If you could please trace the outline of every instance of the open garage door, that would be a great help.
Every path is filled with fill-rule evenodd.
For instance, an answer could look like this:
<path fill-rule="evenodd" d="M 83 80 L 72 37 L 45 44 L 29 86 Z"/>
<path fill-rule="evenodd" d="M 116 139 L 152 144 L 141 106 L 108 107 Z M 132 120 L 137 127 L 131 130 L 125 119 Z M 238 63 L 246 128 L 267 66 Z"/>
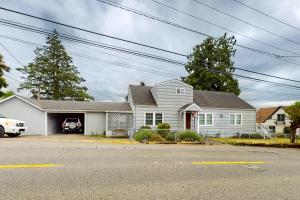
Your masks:
<path fill-rule="evenodd" d="M 53 134 L 62 134 L 65 132 L 66 134 L 70 133 L 71 134 L 84 134 L 85 132 L 85 113 L 48 113 L 47 116 L 48 120 L 47 121 L 47 127 L 48 135 Z M 73 126 L 75 122 L 77 128 L 71 127 L 73 129 L 67 129 L 67 127 L 64 131 L 62 126 L 67 118 L 68 126 L 70 121 L 71 122 L 70 126 Z M 77 124 L 76 123 L 77 121 L 81 122 Z"/>

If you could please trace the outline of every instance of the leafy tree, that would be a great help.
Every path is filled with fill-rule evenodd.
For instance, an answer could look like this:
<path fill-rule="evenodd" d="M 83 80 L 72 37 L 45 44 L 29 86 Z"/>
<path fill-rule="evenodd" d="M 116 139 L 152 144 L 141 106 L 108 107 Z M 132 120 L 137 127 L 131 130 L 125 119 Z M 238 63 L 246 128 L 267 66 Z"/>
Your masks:
<path fill-rule="evenodd" d="M 82 101 L 87 100 L 93 100 L 93 97 L 87 94 L 87 88 L 81 85 L 85 80 L 79 76 L 80 73 L 74 65 L 71 57 L 67 53 L 65 48 L 59 38 L 58 34 L 55 30 L 52 34 L 47 37 L 46 45 L 41 48 L 36 48 L 34 52 L 35 52 L 36 56 L 33 62 L 28 64 L 28 65 L 17 69 L 23 73 L 25 81 L 20 85 L 19 90 L 25 89 L 30 90 L 33 98 L 40 99 L 67 100 L 78 100 Z"/>
<path fill-rule="evenodd" d="M 139 85 L 141 86 L 145 86 L 145 82 L 141 81 Z"/>
<path fill-rule="evenodd" d="M 300 128 L 300 101 L 299 101 L 297 102 L 296 102 L 292 105 L 286 108 L 285 111 L 288 115 L 291 121 L 290 132 L 292 134 L 291 137 L 291 143 L 295 143 L 296 139 L 296 129 L 299 128 Z"/>
<path fill-rule="evenodd" d="M 3 92 L 3 94 L 0 98 L 0 99 L 4 99 L 14 95 L 14 92 L 12 91 L 6 91 L 8 92 Z"/>
<path fill-rule="evenodd" d="M 196 89 L 201 90 L 216 91 L 231 92 L 239 96 L 240 92 L 238 80 L 233 77 L 233 72 L 235 71 L 234 64 L 232 60 L 234 56 L 236 51 L 234 47 L 236 41 L 234 37 L 229 37 L 225 34 L 221 37 L 217 38 L 209 37 L 203 41 L 200 45 L 195 46 L 193 49 L 193 53 L 188 56 L 188 62 L 185 67 L 188 73 L 188 76 L 182 78 L 185 83 L 192 85 Z"/>
<path fill-rule="evenodd" d="M 10 71 L 10 67 L 7 66 L 4 62 L 3 56 L 0 53 L 0 96 L 1 98 L 4 94 L 5 93 L 1 91 L 2 88 L 6 88 L 8 85 L 8 84 L 3 76 L 5 71 L 8 72 Z"/>

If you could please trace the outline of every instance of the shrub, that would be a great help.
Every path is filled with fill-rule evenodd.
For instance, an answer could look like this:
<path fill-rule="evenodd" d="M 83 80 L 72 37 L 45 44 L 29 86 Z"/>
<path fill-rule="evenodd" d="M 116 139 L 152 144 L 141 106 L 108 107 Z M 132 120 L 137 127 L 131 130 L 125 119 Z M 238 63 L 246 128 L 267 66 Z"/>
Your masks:
<path fill-rule="evenodd" d="M 168 141 L 175 142 L 175 132 L 170 132 L 166 135 L 165 139 Z"/>
<path fill-rule="evenodd" d="M 140 129 L 151 129 L 151 127 L 149 126 L 141 126 Z"/>
<path fill-rule="evenodd" d="M 271 137 L 282 138 L 286 138 L 286 135 L 282 133 L 277 133 L 279 134 L 272 134 Z"/>
<path fill-rule="evenodd" d="M 170 134 L 170 128 L 171 128 L 169 124 L 167 123 L 159 123 L 157 126 L 157 130 L 158 128 L 157 133 L 159 134 L 163 137 L 165 138 L 166 137 L 169 132 Z"/>
<path fill-rule="evenodd" d="M 165 139 L 160 135 L 155 133 L 151 135 L 149 139 L 149 140 L 153 142 L 153 141 L 158 142 L 165 141 Z"/>
<path fill-rule="evenodd" d="M 251 134 L 250 132 L 250 139 L 263 139 L 263 136 L 261 134 L 257 133 L 253 133 Z M 241 134 L 240 138 L 241 136 L 241 138 L 245 138 L 249 139 L 249 134 Z"/>
<path fill-rule="evenodd" d="M 198 141 L 202 141 L 203 138 L 198 134 L 194 131 L 189 130 L 185 130 L 187 131 L 179 132 L 178 137 L 179 140 L 188 141 L 194 141 L 192 142 Z"/>
<path fill-rule="evenodd" d="M 289 126 L 285 126 L 283 132 L 286 134 L 290 134 L 291 132 L 291 130 Z"/>
<path fill-rule="evenodd" d="M 150 138 L 153 133 L 153 131 L 149 130 L 141 130 L 134 135 L 134 139 L 137 141 L 142 142 L 145 140 L 149 141 Z"/>

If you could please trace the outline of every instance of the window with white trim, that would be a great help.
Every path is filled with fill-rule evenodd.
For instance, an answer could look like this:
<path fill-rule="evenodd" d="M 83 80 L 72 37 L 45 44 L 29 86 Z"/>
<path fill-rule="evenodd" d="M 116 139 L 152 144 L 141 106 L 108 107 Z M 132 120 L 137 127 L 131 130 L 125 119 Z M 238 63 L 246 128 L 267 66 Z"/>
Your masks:
<path fill-rule="evenodd" d="M 153 126 L 158 125 L 158 124 L 163 122 L 163 115 L 162 113 L 158 113 L 152 112 L 154 113 L 145 113 L 145 125 Z"/>
<path fill-rule="evenodd" d="M 176 94 L 179 95 L 184 95 L 185 93 L 185 88 L 176 88 Z"/>
<path fill-rule="evenodd" d="M 199 114 L 198 117 L 198 122 L 199 126 L 212 126 L 213 124 L 213 114 L 209 113 L 205 113 L 207 114 Z"/>
<path fill-rule="evenodd" d="M 145 125 L 153 125 L 153 113 L 146 113 L 145 116 Z"/>
<path fill-rule="evenodd" d="M 230 125 L 235 125 L 235 114 L 230 114 Z"/>
<path fill-rule="evenodd" d="M 162 123 L 163 117 L 162 113 L 155 113 L 155 125 L 159 125 L 157 124 Z"/>
<path fill-rule="evenodd" d="M 206 125 L 210 126 L 213 125 L 213 115 L 211 114 L 207 114 L 206 117 Z"/>
<path fill-rule="evenodd" d="M 229 121 L 230 125 L 242 125 L 242 114 L 230 114 L 229 117 Z"/>
<path fill-rule="evenodd" d="M 242 123 L 242 115 L 240 114 L 236 114 L 236 125 L 241 125 Z"/>
<path fill-rule="evenodd" d="M 200 126 L 204 126 L 205 124 L 205 114 L 199 114 L 199 124 Z"/>

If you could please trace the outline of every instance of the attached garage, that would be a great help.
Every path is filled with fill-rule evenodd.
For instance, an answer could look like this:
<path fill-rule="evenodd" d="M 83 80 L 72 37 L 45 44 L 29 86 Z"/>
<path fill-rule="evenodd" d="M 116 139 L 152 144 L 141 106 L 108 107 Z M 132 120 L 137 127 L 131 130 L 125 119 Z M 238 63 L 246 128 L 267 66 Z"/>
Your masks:
<path fill-rule="evenodd" d="M 63 123 L 68 119 L 75 119 L 79 121 L 80 123 L 80 128 L 76 129 L 76 131 L 74 131 L 71 133 L 84 134 L 85 117 L 85 113 L 81 112 L 82 113 L 68 112 L 67 113 L 65 112 L 61 113 L 57 112 L 47 112 L 47 125 L 48 135 L 53 134 L 61 134 L 65 132 L 63 129 Z"/>
<path fill-rule="evenodd" d="M 115 102 L 92 102 L 70 101 L 42 100 L 37 100 L 16 95 L 0 101 L 0 113 L 8 118 L 11 118 L 24 121 L 28 129 L 25 134 L 32 135 L 43 135 L 45 136 L 53 134 L 58 134 L 62 133 L 62 124 L 66 118 L 78 118 L 82 126 L 82 131 L 78 131 L 79 134 L 89 135 L 94 134 L 112 133 L 120 130 L 129 131 L 133 126 L 133 115 L 129 103 Z"/>

